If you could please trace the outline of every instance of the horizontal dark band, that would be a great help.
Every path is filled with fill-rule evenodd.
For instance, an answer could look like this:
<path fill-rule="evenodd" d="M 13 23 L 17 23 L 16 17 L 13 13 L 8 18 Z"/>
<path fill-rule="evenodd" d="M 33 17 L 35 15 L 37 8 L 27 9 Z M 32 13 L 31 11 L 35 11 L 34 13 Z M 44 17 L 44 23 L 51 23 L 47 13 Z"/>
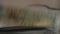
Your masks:
<path fill-rule="evenodd" d="M 28 31 L 39 30 L 46 30 L 48 28 L 42 27 L 32 27 L 28 26 L 30 27 L 24 26 L 17 26 L 13 27 L 6 27 L 0 28 L 0 31 L 6 31 L 4 32 L 9 31 Z"/>

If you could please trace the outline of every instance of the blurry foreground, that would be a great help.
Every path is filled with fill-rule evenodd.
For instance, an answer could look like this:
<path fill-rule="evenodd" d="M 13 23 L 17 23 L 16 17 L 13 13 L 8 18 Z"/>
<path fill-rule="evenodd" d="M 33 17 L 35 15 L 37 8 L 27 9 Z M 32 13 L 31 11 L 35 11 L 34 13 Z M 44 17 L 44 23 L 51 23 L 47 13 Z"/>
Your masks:
<path fill-rule="evenodd" d="M 0 21 L 3 25 L 1 26 L 0 27 L 6 27 L 6 26 L 37 26 L 37 27 L 48 27 L 51 26 L 53 24 L 53 22 L 57 14 L 59 13 L 55 11 L 50 11 L 50 10 L 47 11 L 47 9 L 44 9 L 44 8 L 41 9 L 41 7 L 39 9 L 37 8 L 36 9 L 32 7 L 31 9 L 29 6 L 28 8 L 17 8 L 17 7 L 5 7 L 2 13 L 2 15 Z M 43 9 L 43 10 L 42 10 Z"/>

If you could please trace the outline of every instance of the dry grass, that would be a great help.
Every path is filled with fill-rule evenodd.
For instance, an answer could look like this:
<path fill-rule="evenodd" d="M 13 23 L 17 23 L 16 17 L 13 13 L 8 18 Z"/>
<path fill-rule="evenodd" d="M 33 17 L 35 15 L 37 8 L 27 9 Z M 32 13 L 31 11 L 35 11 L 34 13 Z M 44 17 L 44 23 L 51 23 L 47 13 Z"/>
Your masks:
<path fill-rule="evenodd" d="M 15 8 L 11 7 L 6 7 L 3 13 L 3 17 L 4 16 L 2 20 L 4 23 L 4 24 L 9 25 L 22 26 L 40 26 L 45 27 L 51 25 L 53 21 L 52 15 L 50 14 L 49 13 L 49 12 L 40 11 L 36 11 L 32 10 L 34 11 L 24 8 L 26 9 Z"/>

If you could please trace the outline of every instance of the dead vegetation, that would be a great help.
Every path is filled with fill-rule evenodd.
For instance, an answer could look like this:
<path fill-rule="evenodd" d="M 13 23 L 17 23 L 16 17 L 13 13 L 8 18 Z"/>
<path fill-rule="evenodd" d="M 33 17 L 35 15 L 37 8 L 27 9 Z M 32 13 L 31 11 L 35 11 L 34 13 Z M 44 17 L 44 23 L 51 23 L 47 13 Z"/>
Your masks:
<path fill-rule="evenodd" d="M 31 10 L 25 8 L 23 9 L 19 8 L 7 7 L 6 7 L 3 13 L 4 18 L 1 20 L 5 22 L 3 23 L 7 25 L 12 25 L 10 24 L 17 26 L 40 26 L 45 27 L 51 25 L 53 21 L 52 14 L 48 12 L 41 11 L 37 11 Z"/>

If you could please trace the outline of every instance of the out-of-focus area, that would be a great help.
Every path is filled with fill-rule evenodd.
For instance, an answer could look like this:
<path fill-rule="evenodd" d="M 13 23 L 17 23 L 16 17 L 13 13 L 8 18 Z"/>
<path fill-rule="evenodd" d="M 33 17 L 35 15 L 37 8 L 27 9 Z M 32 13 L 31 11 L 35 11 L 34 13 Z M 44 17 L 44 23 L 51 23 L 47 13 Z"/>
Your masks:
<path fill-rule="evenodd" d="M 42 22 L 46 22 L 47 25 L 49 23 L 44 20 L 44 18 L 47 19 L 48 21 L 53 22 L 49 19 L 53 16 L 55 17 L 55 12 L 56 14 L 59 14 L 59 10 L 51 10 L 46 8 L 46 7 L 41 7 L 41 6 L 35 7 L 33 6 L 33 7 L 29 7 L 29 5 L 31 5 L 31 4 L 43 4 L 43 5 L 48 5 L 49 7 L 52 7 L 52 8 L 58 8 L 58 6 L 59 4 L 58 4 L 58 0 L 2 0 L 2 3 L 4 8 L 3 13 L 6 18 L 12 11 L 13 13 L 15 12 L 15 13 L 17 13 L 17 16 L 19 14 L 21 15 L 20 13 L 22 12 L 23 13 L 23 11 L 22 10 L 24 10 L 24 12 L 27 12 L 28 17 L 31 19 L 30 17 L 31 17 L 31 14 L 34 19 L 34 20 L 37 20 L 37 17 L 39 17 L 38 19 L 40 18 L 41 20 L 42 18 L 40 18 L 41 17 L 40 14 L 42 14 L 43 13 L 45 15 L 46 14 L 49 18 L 48 20 L 47 17 L 46 18 L 45 17 L 43 18 L 44 21 L 42 21 Z M 33 15 L 32 14 L 35 13 L 35 16 Z M 25 8 L 21 10 L 21 8 Z M 49 15 L 52 15 L 52 16 Z M 27 9 L 25 10 L 25 9 Z M 10 10 L 12 10 L 10 11 Z M 13 11 L 13 10 L 15 10 Z M 56 12 L 56 11 L 58 11 Z M 21 12 L 19 13 L 19 12 Z M 21 11 L 20 10 L 21 10 Z M 44 13 L 45 13 L 45 14 Z M 33 17 L 34 16 L 34 17 Z M 36 17 L 35 16 L 36 16 Z M 34 17 L 35 17 L 35 18 Z M 53 19 L 53 18 L 52 18 Z M 32 20 L 31 20 L 32 21 Z M 40 22 L 41 22 L 41 21 Z M 41 23 L 42 24 L 42 23 Z M 43 23 L 44 24 L 44 23 Z"/>
<path fill-rule="evenodd" d="M 58 8 L 60 8 L 59 2 L 60 0 L 2 0 L 4 5 L 13 5 L 18 7 L 23 6 L 21 7 L 25 7 L 30 4 L 42 4 L 47 5 L 51 7 Z"/>
<path fill-rule="evenodd" d="M 46 27 L 48 29 L 52 31 L 43 30 L 43 31 L 34 31 L 32 32 L 33 31 L 23 32 L 24 33 L 18 32 L 19 34 L 24 34 L 25 33 L 25 34 L 40 34 L 40 33 L 45 34 L 46 33 L 46 34 L 53 34 L 53 32 L 55 32 L 54 34 L 56 33 L 56 34 L 59 34 L 58 31 L 60 27 L 59 26 L 60 26 L 60 21 L 59 20 L 60 20 L 60 10 L 52 10 L 56 8 L 59 9 L 60 7 L 59 7 L 60 5 L 59 5 L 59 0 L 2 0 L 2 2 L 0 3 L 1 7 L 3 7 L 1 8 L 0 15 L 2 16 L 0 17 L 0 27 L 11 27 L 11 26 L 36 26 L 36 27 Z M 29 6 L 33 4 L 39 4 L 43 6 Z M 47 6 L 51 7 L 50 9 Z M 4 8 L 2 9 L 2 8 Z M 44 6 L 43 5 L 44 5 Z M 46 5 L 46 6 L 45 5 Z M 30 33 L 31 32 L 31 33 Z M 36 33 L 35 32 L 36 32 Z M 43 33 L 42 33 L 43 32 Z"/>

